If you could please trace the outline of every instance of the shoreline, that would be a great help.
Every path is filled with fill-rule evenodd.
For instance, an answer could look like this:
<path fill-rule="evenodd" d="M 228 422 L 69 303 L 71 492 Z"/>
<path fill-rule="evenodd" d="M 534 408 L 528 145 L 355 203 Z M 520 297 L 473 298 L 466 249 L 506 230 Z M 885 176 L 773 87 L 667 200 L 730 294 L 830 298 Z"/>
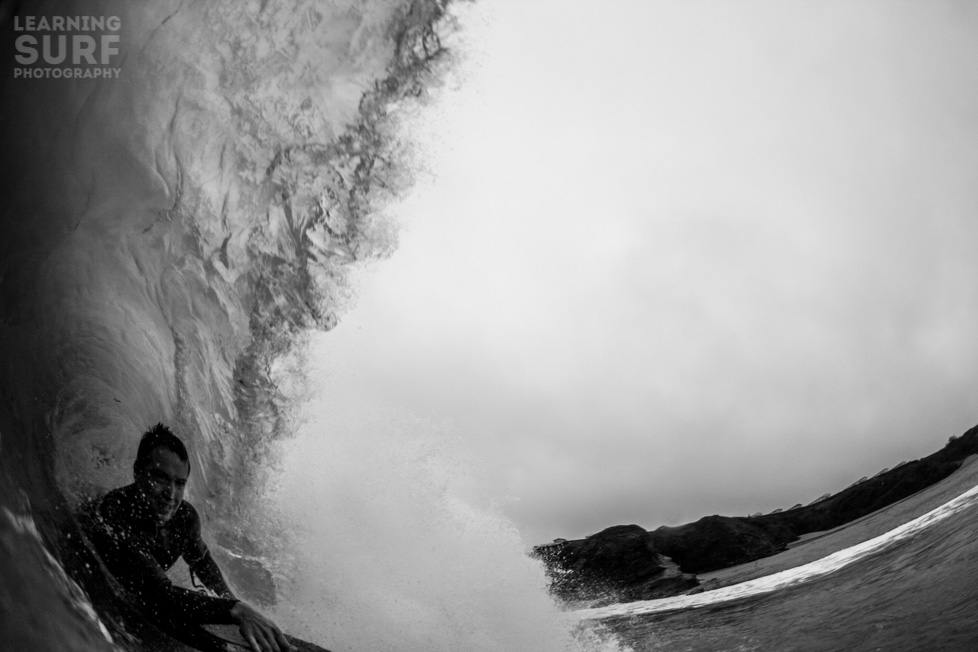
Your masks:
<path fill-rule="evenodd" d="M 725 587 L 766 576 L 803 565 L 871 539 L 912 520 L 947 502 L 978 484 L 978 455 L 971 455 L 964 460 L 960 468 L 946 478 L 906 498 L 850 522 L 828 530 L 813 532 L 802 535 L 783 552 L 746 563 L 713 571 L 697 574 L 704 591 Z"/>
<path fill-rule="evenodd" d="M 807 506 L 782 512 L 744 517 L 709 516 L 683 526 L 658 528 L 650 532 L 635 524 L 613 526 L 580 540 L 559 540 L 533 548 L 532 554 L 546 564 L 552 594 L 570 607 L 607 605 L 694 595 L 737 585 L 802 567 L 881 536 L 915 520 L 978 486 L 978 425 L 960 436 L 952 436 L 943 448 L 930 455 L 882 472 Z"/>

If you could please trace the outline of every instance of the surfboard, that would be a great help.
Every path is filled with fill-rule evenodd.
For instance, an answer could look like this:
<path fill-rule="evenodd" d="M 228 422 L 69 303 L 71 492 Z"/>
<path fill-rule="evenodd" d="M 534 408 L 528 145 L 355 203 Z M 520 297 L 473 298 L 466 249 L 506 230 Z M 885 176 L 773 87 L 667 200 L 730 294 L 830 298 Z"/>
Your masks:
<path fill-rule="evenodd" d="M 251 648 L 249 644 L 241 635 L 236 625 L 224 625 L 210 624 L 201 626 L 205 631 L 219 639 L 233 646 L 231 649 L 237 652 L 241 650 L 250 650 Z M 286 634 L 286 636 L 293 648 L 294 652 L 330 652 L 327 650 L 317 645 Z"/>

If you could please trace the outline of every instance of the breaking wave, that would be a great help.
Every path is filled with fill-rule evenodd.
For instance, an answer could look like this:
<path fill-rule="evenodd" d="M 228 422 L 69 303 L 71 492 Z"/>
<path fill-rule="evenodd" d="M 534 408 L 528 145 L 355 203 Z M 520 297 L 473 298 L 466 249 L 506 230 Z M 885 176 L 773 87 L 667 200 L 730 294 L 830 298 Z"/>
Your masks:
<path fill-rule="evenodd" d="M 201 509 L 213 550 L 237 591 L 334 649 L 557 649 L 617 644 L 563 623 L 543 589 L 542 572 L 525 557 L 518 535 L 501 519 L 431 489 L 430 466 L 406 464 L 382 442 L 327 426 L 330 416 L 320 414 L 297 441 L 297 387 L 304 387 L 308 333 L 332 329 L 348 301 L 350 264 L 385 257 L 396 247 L 397 229 L 388 209 L 411 183 L 411 167 L 400 132 L 402 119 L 423 107 L 427 90 L 452 62 L 444 42 L 455 30 L 446 0 L 357 1 L 261 0 L 41 2 L 5 4 L 1 108 L 4 187 L 0 201 L 0 504 L 1 630 L 4 649 L 83 649 L 138 648 L 80 588 L 71 562 L 73 509 L 81 500 L 129 481 L 136 444 L 145 428 L 162 420 L 188 440 L 194 474 L 188 496 Z M 61 72 L 57 61 L 34 61 L 26 77 L 14 40 L 28 20 L 63 16 L 115 17 L 94 38 L 111 31 L 113 48 L 101 42 L 102 67 L 115 71 L 100 78 Z M 320 519 L 323 501 L 339 510 L 341 502 L 373 505 L 375 519 L 390 518 L 398 533 L 383 544 L 371 538 L 376 521 L 355 510 Z M 289 462 L 297 449 L 323 462 L 325 481 L 285 499 L 310 469 Z M 403 551 L 408 552 L 379 576 L 396 543 Z M 421 424 L 405 442 L 427 437 L 430 424 Z M 453 610 L 484 623 L 466 628 Z M 298 470 L 283 481 L 278 470 L 290 464 Z M 418 500 L 402 503 L 403 482 Z"/>

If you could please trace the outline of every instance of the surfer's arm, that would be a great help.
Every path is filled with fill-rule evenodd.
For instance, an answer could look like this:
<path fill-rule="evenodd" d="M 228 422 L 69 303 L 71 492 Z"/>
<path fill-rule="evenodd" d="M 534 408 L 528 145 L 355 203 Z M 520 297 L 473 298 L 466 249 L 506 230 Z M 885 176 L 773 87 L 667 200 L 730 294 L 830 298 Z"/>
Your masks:
<path fill-rule="evenodd" d="M 222 597 L 234 598 L 219 567 L 212 557 L 201 535 L 200 518 L 193 506 L 185 502 L 189 519 L 185 523 L 184 533 L 186 537 L 182 554 L 190 569 L 207 587 Z M 286 652 L 292 649 L 285 635 L 273 621 L 250 605 L 242 601 L 235 601 L 228 613 L 233 622 L 239 626 L 239 630 L 254 652 Z"/>
<path fill-rule="evenodd" d="M 230 589 L 219 567 L 208 552 L 194 565 L 187 564 L 195 576 L 209 589 L 217 595 L 224 598 L 235 599 L 233 592 Z"/>
<path fill-rule="evenodd" d="M 182 554 L 191 572 L 209 589 L 222 598 L 236 599 L 234 595 L 230 589 L 219 567 L 212 557 L 202 537 L 199 517 L 194 509 L 188 504 L 191 509 L 190 531 L 187 538 L 187 543 Z"/>
<path fill-rule="evenodd" d="M 154 577 L 149 581 L 142 582 L 142 590 L 136 590 L 143 597 L 147 607 L 157 610 L 159 614 L 185 622 L 202 623 L 221 623 L 228 624 L 236 622 L 230 612 L 238 602 L 235 598 L 215 597 L 174 585 L 164 573 L 162 578 Z"/>
<path fill-rule="evenodd" d="M 93 542 L 107 567 L 120 584 L 134 596 L 145 610 L 161 618 L 196 623 L 235 623 L 230 611 L 237 602 L 233 599 L 210 596 L 174 585 L 162 567 L 148 550 L 143 540 L 124 527 L 113 526 L 103 520 L 93 537 Z"/>

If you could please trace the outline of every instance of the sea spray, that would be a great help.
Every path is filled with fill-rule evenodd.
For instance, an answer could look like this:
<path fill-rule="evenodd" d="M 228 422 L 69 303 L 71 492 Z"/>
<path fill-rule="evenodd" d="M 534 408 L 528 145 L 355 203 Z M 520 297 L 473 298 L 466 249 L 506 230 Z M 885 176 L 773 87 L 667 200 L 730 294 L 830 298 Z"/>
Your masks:
<path fill-rule="evenodd" d="M 595 622 L 582 626 L 575 615 L 563 612 L 548 593 L 548 582 L 541 564 L 527 554 L 529 547 L 515 527 L 493 507 L 498 497 L 481 485 L 474 468 L 480 461 L 463 455 L 465 434 L 440 415 L 416 415 L 397 405 L 367 398 L 357 385 L 356 361 L 345 367 L 356 355 L 335 356 L 336 347 L 349 346 L 340 327 L 328 334 L 314 333 L 288 357 L 277 359 L 276 385 L 283 393 L 282 405 L 300 405 L 296 438 L 282 443 L 282 456 L 266 493 L 260 496 L 262 520 L 253 532 L 260 546 L 276 552 L 260 556 L 275 578 L 276 604 L 271 610 L 283 625 L 338 652 L 366 650 L 408 652 L 566 652 L 620 652 L 624 647 Z M 398 141 L 413 144 L 412 170 L 417 173 L 430 168 L 449 122 L 445 117 L 460 98 L 449 90 L 419 112 L 402 114 Z M 452 34 L 465 43 L 448 42 L 478 66 L 479 49 L 470 40 L 479 36 L 463 29 Z M 466 70 L 452 67 L 449 85 L 465 76 Z M 477 11 L 464 16 L 464 22 L 484 20 Z M 401 218 L 404 206 L 391 208 Z M 383 264 L 374 273 L 385 274 Z"/>
<path fill-rule="evenodd" d="M 615 638 L 602 637 L 597 629 L 581 629 L 575 616 L 560 611 L 547 591 L 547 582 L 541 565 L 526 554 L 527 546 L 513 525 L 472 495 L 468 465 L 457 444 L 463 436 L 449 421 L 407 414 L 389 406 L 367 404 L 343 383 L 332 381 L 327 335 L 313 338 L 311 380 L 313 387 L 302 410 L 299 434 L 287 447 L 268 509 L 277 516 L 291 554 L 279 556 L 292 566 L 277 569 L 279 601 L 274 614 L 288 627 L 338 652 L 363 650 L 401 652 L 544 652 L 621 650 Z"/>

